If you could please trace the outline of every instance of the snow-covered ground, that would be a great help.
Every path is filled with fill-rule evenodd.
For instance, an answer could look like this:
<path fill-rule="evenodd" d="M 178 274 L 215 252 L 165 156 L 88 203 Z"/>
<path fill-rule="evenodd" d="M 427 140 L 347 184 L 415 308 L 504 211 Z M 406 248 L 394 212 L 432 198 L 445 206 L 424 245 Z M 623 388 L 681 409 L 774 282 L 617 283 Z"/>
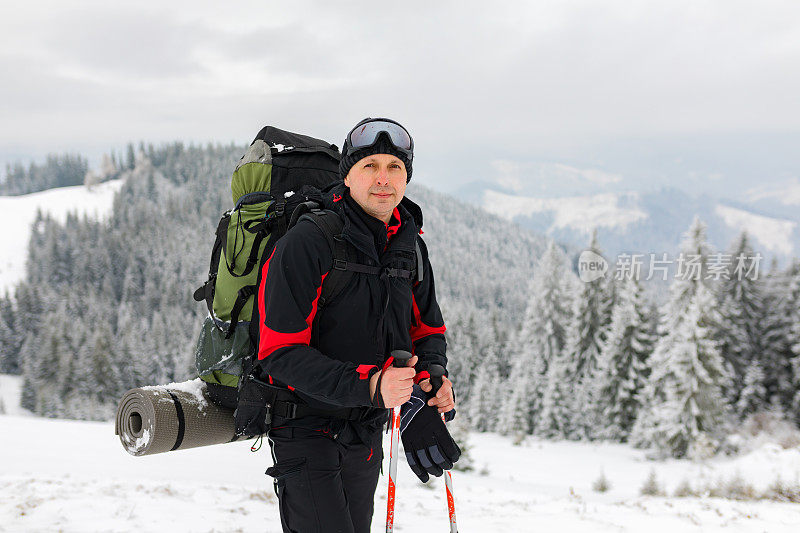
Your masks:
<path fill-rule="evenodd" d="M 37 209 L 47 212 L 57 220 L 64 223 L 68 212 L 76 212 L 80 215 L 86 215 L 97 218 L 107 216 L 111 211 L 114 194 L 122 185 L 124 180 L 118 179 L 99 184 L 90 190 L 83 186 L 62 187 L 20 196 L 0 196 L 0 227 L 5 228 L 0 233 L 0 291 L 11 290 L 24 276 L 31 225 L 35 218 Z"/>
<path fill-rule="evenodd" d="M 800 205 L 800 179 L 795 176 L 781 183 L 766 185 L 762 185 L 749 189 L 747 192 L 748 197 L 753 201 L 768 199 L 775 200 L 784 205 Z"/>
<path fill-rule="evenodd" d="M 0 407 L 0 414 L 17 415 L 30 415 L 31 413 L 19 406 L 19 400 L 21 392 L 22 380 L 21 376 L 16 376 L 4 374 L 0 374 Z"/>
<path fill-rule="evenodd" d="M 747 211 L 717 204 L 715 212 L 728 226 L 739 231 L 746 231 L 763 245 L 768 250 L 790 255 L 793 250 L 792 236 L 797 226 L 797 222 L 753 214 Z"/>
<path fill-rule="evenodd" d="M 280 532 L 277 503 L 270 479 L 263 472 L 272 464 L 267 445 L 251 454 L 249 441 L 143 457 L 132 457 L 122 449 L 111 422 L 102 423 L 46 419 L 10 414 L 0 416 L 0 531 L 199 531 L 255 531 Z M 784 481 L 796 481 L 800 475 L 800 449 L 784 450 L 769 444 L 736 459 L 715 459 L 703 464 L 683 461 L 649 462 L 642 452 L 622 445 L 538 441 L 533 438 L 515 447 L 508 438 L 492 434 L 473 434 L 468 441 L 477 471 L 453 473 L 459 532 L 706 532 L 710 531 L 763 532 L 796 532 L 800 526 L 800 504 L 725 500 L 714 498 L 641 497 L 638 492 L 652 468 L 670 495 L 682 480 L 696 483 L 739 475 L 760 490 L 781 476 Z M 443 481 L 437 479 L 430 488 L 419 483 L 404 463 L 400 465 L 396 522 L 397 532 L 448 531 Z M 385 518 L 386 479 L 383 475 L 377 493 L 373 531 L 382 531 Z M 591 489 L 602 470 L 612 485 L 609 491 L 601 494 Z M 11 384 L 20 378 L 5 376 L 0 381 L 7 408 L 12 395 Z"/>

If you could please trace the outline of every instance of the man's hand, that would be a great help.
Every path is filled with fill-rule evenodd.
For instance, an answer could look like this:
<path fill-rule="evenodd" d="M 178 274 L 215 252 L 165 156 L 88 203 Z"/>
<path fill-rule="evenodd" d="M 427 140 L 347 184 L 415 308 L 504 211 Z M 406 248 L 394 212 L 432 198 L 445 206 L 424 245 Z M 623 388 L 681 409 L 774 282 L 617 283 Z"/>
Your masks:
<path fill-rule="evenodd" d="M 445 413 L 450 411 L 455 408 L 454 397 L 453 393 L 452 382 L 446 377 L 442 377 L 442 385 L 434 398 L 432 398 L 428 401 L 428 405 L 437 407 L 439 413 Z M 421 380 L 419 384 L 423 391 L 429 392 L 433 389 L 429 379 Z"/>
<path fill-rule="evenodd" d="M 407 366 L 403 368 L 398 368 L 391 366 L 382 371 L 381 386 L 380 393 L 386 408 L 393 408 L 401 405 L 410 399 L 414 383 L 413 379 L 416 373 L 414 366 L 417 362 L 417 356 L 413 356 L 409 361 Z M 370 398 L 374 397 L 380 372 L 373 375 L 370 379 Z"/>

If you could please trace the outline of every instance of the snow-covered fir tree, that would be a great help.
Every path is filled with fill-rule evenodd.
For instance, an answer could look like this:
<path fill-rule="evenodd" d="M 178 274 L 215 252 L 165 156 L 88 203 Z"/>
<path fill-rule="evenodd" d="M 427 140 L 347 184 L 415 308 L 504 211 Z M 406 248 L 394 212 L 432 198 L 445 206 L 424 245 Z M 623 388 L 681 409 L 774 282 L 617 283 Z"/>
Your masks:
<path fill-rule="evenodd" d="M 492 314 L 491 324 L 492 322 L 492 345 L 496 351 L 498 358 L 497 366 L 496 370 L 500 380 L 503 381 L 507 380 L 511 371 L 511 360 L 509 352 L 509 344 L 514 328 L 509 328 L 509 324 L 498 311 Z"/>
<path fill-rule="evenodd" d="M 569 316 L 568 297 L 565 290 L 566 278 L 572 275 L 567 269 L 563 252 L 552 241 L 535 269 L 528 293 L 529 304 L 521 328 L 509 346 L 514 361 L 506 388 L 507 393 L 497 430 L 504 433 L 529 434 L 533 432 L 540 411 L 544 380 L 550 363 L 563 350 Z"/>
<path fill-rule="evenodd" d="M 16 322 L 13 301 L 7 293 L 5 296 L 0 297 L 0 373 L 18 374 L 22 371 L 19 366 L 19 350 L 22 338 L 22 332 L 16 331 Z"/>
<path fill-rule="evenodd" d="M 764 375 L 764 385 L 767 402 L 770 406 L 779 408 L 787 412 L 791 410 L 797 388 L 793 382 L 795 374 L 792 367 L 792 360 L 795 356 L 792 346 L 800 336 L 793 335 L 793 327 L 796 322 L 797 310 L 800 305 L 800 263 L 794 262 L 785 270 L 779 270 L 774 263 L 764 281 L 763 302 L 760 324 L 760 365 Z"/>
<path fill-rule="evenodd" d="M 703 446 L 720 438 L 725 428 L 728 411 L 723 389 L 729 378 L 710 326 L 713 320 L 708 318 L 713 312 L 715 298 L 706 287 L 700 285 L 675 333 L 670 335 L 669 352 L 662 351 L 668 343 L 658 345 L 653 356 L 654 363 L 649 384 L 655 388 L 657 392 L 649 397 L 658 399 L 639 413 L 648 418 L 644 438 L 660 452 L 674 457 L 695 456 L 695 446 Z"/>
<path fill-rule="evenodd" d="M 680 457 L 693 454 L 695 447 L 718 438 L 726 422 L 727 409 L 723 391 L 729 384 L 730 377 L 726 370 L 713 330 L 719 319 L 715 297 L 707 273 L 710 250 L 706 240 L 705 225 L 696 217 L 685 237 L 678 271 L 670 289 L 670 297 L 662 323 L 663 336 L 659 339 L 650 360 L 651 372 L 643 392 L 643 405 L 631 432 L 630 441 L 639 446 L 653 446 L 662 454 Z"/>
<path fill-rule="evenodd" d="M 541 404 L 534 430 L 535 435 L 545 438 L 570 438 L 575 436 L 576 432 L 573 423 L 575 415 L 573 411 L 575 387 L 573 371 L 573 364 L 566 351 L 562 351 L 553 355 L 543 380 L 544 390 L 542 394 Z"/>
<path fill-rule="evenodd" d="M 601 344 L 605 341 L 611 321 L 611 312 L 613 304 L 609 287 L 611 278 L 608 274 L 593 281 L 579 283 L 573 301 L 572 317 L 567 332 L 564 354 L 551 369 L 544 395 L 542 412 L 548 416 L 541 421 L 543 434 L 551 434 L 567 438 L 592 439 L 592 429 L 595 423 L 595 414 L 593 408 L 596 404 L 594 396 L 595 388 L 594 380 L 597 372 Z M 589 250 L 602 256 L 597 239 L 597 232 L 594 230 Z"/>
<path fill-rule="evenodd" d="M 736 413 L 741 417 L 751 414 L 768 407 L 766 388 L 764 385 L 765 376 L 759 359 L 755 357 L 750 360 L 744 374 L 743 383 L 735 407 Z"/>
<path fill-rule="evenodd" d="M 448 310 L 448 330 L 446 334 L 448 350 L 448 371 L 452 376 L 453 385 L 457 391 L 459 403 L 464 407 L 473 400 L 472 390 L 479 370 L 482 365 L 485 354 L 485 346 L 487 342 L 492 342 L 488 339 L 491 325 L 484 314 L 471 306 L 454 304 Z"/>
<path fill-rule="evenodd" d="M 792 278 L 791 293 L 794 297 L 794 305 L 790 312 L 790 320 L 792 324 L 789 330 L 789 344 L 794 355 L 791 362 L 792 373 L 791 384 L 794 393 L 789 410 L 793 419 L 796 423 L 800 424 L 800 272 L 796 272 Z"/>
<path fill-rule="evenodd" d="M 497 427 L 500 433 L 508 435 L 520 435 L 531 434 L 535 426 L 535 419 L 540 408 L 540 388 L 543 381 L 544 363 L 542 356 L 531 353 L 526 353 L 520 357 L 520 364 L 515 365 L 503 391 L 504 398 Z"/>
<path fill-rule="evenodd" d="M 732 378 L 730 387 L 726 392 L 727 400 L 733 405 L 748 406 L 746 411 L 739 411 L 740 416 L 744 416 L 764 406 L 765 398 L 755 395 L 760 388 L 757 384 L 751 382 L 747 400 L 739 403 L 745 383 L 746 372 L 750 371 L 750 380 L 754 379 L 756 373 L 760 368 L 760 362 L 752 362 L 758 355 L 759 322 L 763 304 L 758 276 L 760 272 L 760 257 L 755 254 L 749 242 L 748 235 L 744 231 L 734 243 L 728 254 L 713 254 L 710 259 L 712 266 L 709 275 L 718 282 L 718 306 L 720 314 L 720 321 L 714 325 L 715 333 L 722 354 Z"/>
<path fill-rule="evenodd" d="M 623 442 L 627 440 L 641 405 L 640 395 L 649 374 L 648 359 L 652 353 L 656 339 L 651 330 L 649 310 L 640 282 L 635 276 L 626 276 L 618 285 L 617 302 L 614 308 L 610 330 L 607 340 L 602 345 L 598 372 L 595 382 L 596 390 L 594 411 L 597 415 L 597 426 L 594 430 L 595 435 L 601 438 Z"/>
<path fill-rule="evenodd" d="M 73 373 L 70 367 L 73 347 L 70 337 L 75 331 L 64 319 L 67 315 L 65 302 L 61 302 L 56 312 L 45 315 L 41 334 L 36 337 L 29 337 L 24 348 L 35 355 L 24 354 L 23 375 L 23 389 L 30 388 L 36 392 L 35 396 L 27 399 L 33 402 L 26 404 L 23 396 L 23 406 L 42 416 L 54 418 L 64 416 L 63 401 L 71 386 L 70 379 Z"/>
<path fill-rule="evenodd" d="M 467 416 L 473 428 L 479 431 L 491 431 L 497 428 L 498 410 L 501 405 L 498 399 L 503 397 L 501 393 L 503 381 L 499 371 L 500 365 L 500 349 L 498 345 L 489 345 L 483 353 L 484 358 L 478 370 L 473 384 L 469 401 L 466 405 Z M 458 392 L 459 397 L 457 400 L 461 405 L 465 404 L 460 398 L 460 392 Z"/>
<path fill-rule="evenodd" d="M 461 389 L 459 387 L 457 402 L 459 406 L 468 416 L 473 428 L 479 431 L 494 431 L 497 427 L 499 414 L 501 410 L 502 402 L 497 400 L 504 397 L 502 393 L 503 389 L 507 384 L 510 371 L 510 361 L 507 355 L 508 327 L 503 321 L 499 313 L 495 311 L 490 314 L 491 318 L 486 327 L 482 328 L 483 333 L 479 339 L 480 347 L 479 357 L 475 361 L 476 368 L 470 389 L 469 397 L 467 402 L 463 402 Z"/>

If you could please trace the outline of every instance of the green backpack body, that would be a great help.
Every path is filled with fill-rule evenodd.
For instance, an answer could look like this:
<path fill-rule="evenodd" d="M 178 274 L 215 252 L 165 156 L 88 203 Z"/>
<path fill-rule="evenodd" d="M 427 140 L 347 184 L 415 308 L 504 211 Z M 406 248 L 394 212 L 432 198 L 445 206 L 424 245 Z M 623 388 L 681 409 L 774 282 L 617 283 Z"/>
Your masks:
<path fill-rule="evenodd" d="M 214 391 L 229 399 L 220 403 L 233 404 L 244 361 L 254 351 L 248 331 L 253 309 L 260 270 L 278 239 L 286 233 L 292 215 L 298 205 L 321 205 L 321 190 L 337 182 L 339 155 L 337 147 L 324 141 L 266 126 L 259 133 L 237 165 L 230 182 L 234 207 L 223 215 L 218 224 L 210 263 L 208 280 L 194 292 L 194 300 L 205 301 L 209 311 L 197 342 L 195 358 L 198 374 Z"/>

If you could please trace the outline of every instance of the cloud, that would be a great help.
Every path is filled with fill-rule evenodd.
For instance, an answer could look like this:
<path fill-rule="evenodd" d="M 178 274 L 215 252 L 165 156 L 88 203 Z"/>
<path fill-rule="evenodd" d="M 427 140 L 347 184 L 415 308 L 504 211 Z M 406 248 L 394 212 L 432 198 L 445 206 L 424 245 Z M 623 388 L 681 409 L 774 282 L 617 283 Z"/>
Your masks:
<path fill-rule="evenodd" d="M 524 190 L 524 186 L 521 174 L 523 170 L 522 166 L 519 162 L 504 160 L 494 160 L 490 163 L 495 173 L 495 182 L 502 188 L 515 192 L 520 192 Z"/>
<path fill-rule="evenodd" d="M 572 169 L 608 168 L 579 178 L 597 186 L 619 183 L 620 173 L 603 164 L 603 153 L 589 154 L 590 150 L 615 139 L 652 139 L 721 132 L 800 131 L 800 69 L 800 5 L 768 0 L 757 6 L 741 1 L 640 3 L 612 0 L 600 4 L 587 0 L 501 3 L 469 2 L 408 2 L 401 4 L 322 3 L 269 3 L 140 2 L 134 7 L 92 0 L 75 5 L 49 0 L 35 0 L 11 7 L 0 24 L 0 69 L 9 74 L 0 83 L 0 110 L 5 127 L 0 142 L 32 146 L 45 140 L 67 147 L 69 138 L 85 142 L 123 142 L 130 139 L 247 140 L 267 122 L 339 141 L 348 127 L 364 116 L 389 115 L 408 125 L 417 143 L 420 178 L 428 171 L 433 180 L 461 181 L 468 172 L 495 172 L 490 161 L 573 161 Z"/>
<path fill-rule="evenodd" d="M 106 76 L 116 76 L 167 80 L 192 74 L 203 74 L 203 69 L 195 55 L 198 46 L 214 37 L 213 32 L 201 26 L 182 23 L 165 13 L 154 13 L 111 4 L 84 10 L 67 11 L 60 16 L 46 39 L 46 45 L 53 55 L 53 62 L 64 68 L 75 71 L 80 70 Z"/>
<path fill-rule="evenodd" d="M 554 168 L 562 172 L 567 175 L 572 175 L 600 185 L 606 185 L 621 182 L 623 178 L 622 175 L 603 171 L 598 169 L 581 169 L 561 164 L 555 164 Z"/>

